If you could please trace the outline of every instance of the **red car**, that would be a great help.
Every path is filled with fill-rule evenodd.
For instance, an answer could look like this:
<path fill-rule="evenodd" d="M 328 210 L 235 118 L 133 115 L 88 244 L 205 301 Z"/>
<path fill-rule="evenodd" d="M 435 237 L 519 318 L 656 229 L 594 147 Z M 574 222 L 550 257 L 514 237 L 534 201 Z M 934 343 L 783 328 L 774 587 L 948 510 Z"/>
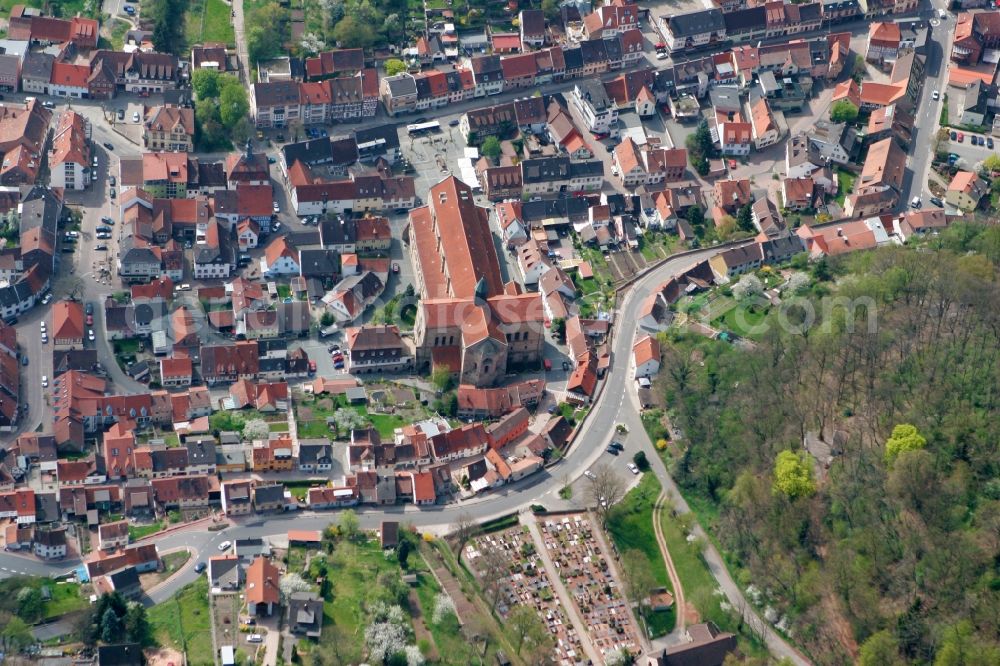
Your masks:
<path fill-rule="evenodd" d="M 86 325 L 91 326 L 93 323 L 93 318 L 92 314 L 88 314 L 87 316 L 86 314 Z"/>
<path fill-rule="evenodd" d="M 960 132 L 959 132 L 957 136 L 957 141 L 961 143 L 962 142 L 964 142 L 964 137 L 965 139 L 964 133 Z"/>
<path fill-rule="evenodd" d="M 310 359 L 309 364 L 309 373 L 314 375 L 317 369 L 317 365 L 315 361 Z"/>

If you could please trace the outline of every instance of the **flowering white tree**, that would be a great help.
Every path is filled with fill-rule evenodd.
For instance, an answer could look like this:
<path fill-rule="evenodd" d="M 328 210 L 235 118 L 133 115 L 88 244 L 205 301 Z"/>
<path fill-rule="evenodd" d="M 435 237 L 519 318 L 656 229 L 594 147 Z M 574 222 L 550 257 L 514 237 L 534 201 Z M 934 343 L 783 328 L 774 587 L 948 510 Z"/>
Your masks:
<path fill-rule="evenodd" d="M 308 583 L 297 573 L 291 573 L 282 577 L 279 582 L 279 587 L 282 597 L 287 600 L 294 592 L 307 592 L 311 589 Z"/>
<path fill-rule="evenodd" d="M 798 293 L 806 288 L 809 284 L 810 280 L 808 276 L 801 272 L 795 272 L 790 277 L 785 288 L 788 292 L 793 294 Z"/>
<path fill-rule="evenodd" d="M 251 440 L 268 439 L 270 432 L 268 424 L 263 419 L 251 419 L 244 424 L 243 429 L 243 437 L 247 440 Z"/>
<path fill-rule="evenodd" d="M 360 413 L 353 409 L 345 408 L 338 408 L 334 414 L 334 419 L 339 430 L 344 431 L 348 431 L 359 428 L 364 427 L 367 423 L 364 417 Z"/>
<path fill-rule="evenodd" d="M 763 285 L 760 279 L 755 274 L 747 274 L 742 277 L 737 284 L 733 286 L 732 291 L 733 295 L 739 302 L 755 296 L 759 295 L 763 293 Z"/>
<path fill-rule="evenodd" d="M 457 616 L 456 608 L 453 599 L 446 593 L 441 593 L 436 596 L 434 610 L 432 616 L 432 623 L 439 624 L 450 616 Z"/>
<path fill-rule="evenodd" d="M 300 40 L 300 46 L 304 52 L 311 53 L 318 53 L 326 48 L 324 41 L 319 36 L 312 32 L 308 32 L 303 35 Z"/>
<path fill-rule="evenodd" d="M 369 652 L 369 656 L 373 662 L 382 663 L 389 657 L 405 650 L 407 637 L 405 628 L 400 624 L 389 622 L 374 622 L 365 629 L 365 639 Z"/>
<path fill-rule="evenodd" d="M 408 645 L 405 649 L 405 653 L 407 661 L 407 666 L 423 666 L 425 663 L 425 659 L 418 646 L 414 645 Z"/>

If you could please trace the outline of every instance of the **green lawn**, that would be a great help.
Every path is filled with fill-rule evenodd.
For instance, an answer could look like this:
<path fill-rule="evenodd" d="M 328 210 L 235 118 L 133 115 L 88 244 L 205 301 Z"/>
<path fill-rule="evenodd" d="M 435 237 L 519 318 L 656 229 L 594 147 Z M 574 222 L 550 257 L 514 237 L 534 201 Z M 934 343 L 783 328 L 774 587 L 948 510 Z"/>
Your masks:
<path fill-rule="evenodd" d="M 160 522 L 156 522 L 148 525 L 129 526 L 129 535 L 132 542 L 136 541 L 146 536 L 157 533 L 163 529 L 163 524 Z"/>
<path fill-rule="evenodd" d="M 114 351 L 116 356 L 129 355 L 134 355 L 138 353 L 140 349 L 141 343 L 138 339 L 123 339 L 112 341 Z"/>
<path fill-rule="evenodd" d="M 634 549 L 644 553 L 651 565 L 650 572 L 657 585 L 673 591 L 655 535 L 652 518 L 652 511 L 662 486 L 653 474 L 644 474 L 638 486 L 632 489 L 617 506 L 608 524 L 608 529 L 619 553 Z M 645 609 L 642 614 L 651 636 L 655 637 L 663 635 L 672 630 L 675 622 L 675 612 L 673 608 L 664 612 L 655 612 Z M 682 584 L 686 585 L 682 577 Z"/>
<path fill-rule="evenodd" d="M 841 169 L 837 169 L 838 191 L 835 201 L 842 207 L 846 196 L 852 192 L 856 176 L 848 171 Z"/>
<path fill-rule="evenodd" d="M 125 36 L 129 29 L 130 24 L 125 21 L 118 19 L 113 19 L 113 24 L 111 30 L 111 42 L 113 49 L 119 51 L 123 48 Z"/>
<path fill-rule="evenodd" d="M 280 284 L 276 286 L 278 297 L 281 299 L 287 298 L 291 296 L 291 290 L 289 285 Z"/>
<path fill-rule="evenodd" d="M 80 610 L 87 607 L 87 600 L 80 595 L 80 585 L 76 583 L 56 583 L 42 579 L 42 583 L 47 584 L 51 594 L 51 599 L 46 602 L 44 615 L 47 620 L 71 612 Z"/>
<path fill-rule="evenodd" d="M 287 571 L 294 573 L 303 573 L 305 568 L 306 556 L 306 548 L 299 546 L 291 546 L 287 553 Z"/>
<path fill-rule="evenodd" d="M 406 425 L 407 421 L 398 415 L 374 414 L 367 414 L 368 418 L 379 433 L 382 441 L 392 440 L 395 429 Z"/>
<path fill-rule="evenodd" d="M 269 428 L 270 432 L 289 432 L 289 424 L 286 422 L 275 422 L 269 424 Z"/>
<path fill-rule="evenodd" d="M 653 474 L 643 474 L 638 486 L 632 489 L 616 507 L 607 527 L 620 553 L 630 549 L 637 549 L 644 553 L 654 565 L 652 573 L 658 584 L 670 588 L 669 578 L 664 567 L 652 524 L 652 510 L 661 489 L 659 482 Z"/>
<path fill-rule="evenodd" d="M 209 613 L 207 577 L 201 576 L 197 580 L 181 589 L 172 599 L 149 609 L 148 616 L 152 635 L 159 644 L 183 651 L 188 655 L 188 663 L 192 666 L 210 666 L 214 664 L 214 658 Z"/>
<path fill-rule="evenodd" d="M 580 278 L 578 273 L 573 273 L 573 280 L 576 287 L 581 290 L 584 295 L 592 294 L 600 290 L 600 286 L 595 278 Z"/>
<path fill-rule="evenodd" d="M 297 425 L 298 436 L 303 439 L 328 437 L 332 436 L 332 431 L 327 425 L 325 420 L 312 420 L 308 421 L 299 421 Z"/>
<path fill-rule="evenodd" d="M 17 4 L 21 4 L 27 7 L 41 8 L 42 4 L 41 0 L 0 0 L 0 16 L 8 17 L 13 6 Z"/>
<path fill-rule="evenodd" d="M 202 33 L 202 42 L 206 43 L 215 42 L 223 43 L 235 48 L 235 39 L 234 28 L 231 22 L 231 7 L 220 0 L 206 0 L 204 6 L 204 25 Z"/>
<path fill-rule="evenodd" d="M 341 635 L 356 637 L 359 646 L 369 620 L 365 602 L 376 587 L 375 582 L 381 573 L 399 576 L 400 570 L 397 562 L 385 558 L 376 538 L 368 538 L 357 542 L 339 541 L 333 555 L 328 556 L 331 573 L 331 594 L 324 603 L 324 627 L 334 623 L 339 627 Z M 333 639 L 334 632 L 324 632 L 321 641 Z"/>
<path fill-rule="evenodd" d="M 767 318 L 768 310 L 759 306 L 752 306 L 740 305 L 727 311 L 724 316 L 711 322 L 715 328 L 731 331 L 743 337 L 758 337 L 763 331 L 753 330 Z"/>

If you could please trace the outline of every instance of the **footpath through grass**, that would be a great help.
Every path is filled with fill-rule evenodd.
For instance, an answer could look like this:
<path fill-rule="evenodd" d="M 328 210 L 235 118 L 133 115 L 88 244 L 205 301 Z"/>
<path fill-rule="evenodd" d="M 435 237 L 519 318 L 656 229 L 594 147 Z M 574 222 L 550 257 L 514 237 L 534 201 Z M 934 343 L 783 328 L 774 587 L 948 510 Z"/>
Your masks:
<path fill-rule="evenodd" d="M 662 486 L 652 473 L 644 473 L 638 485 L 630 491 L 616 507 L 608 524 L 608 530 L 621 556 L 628 550 L 637 550 L 644 554 L 649 564 L 649 574 L 658 586 L 673 592 L 668 573 L 656 539 L 653 523 L 653 509 Z M 675 626 L 676 614 L 673 608 L 667 611 L 655 612 L 644 608 L 642 614 L 650 633 L 654 637 L 668 633 Z M 682 585 L 688 585 L 681 576 Z"/>

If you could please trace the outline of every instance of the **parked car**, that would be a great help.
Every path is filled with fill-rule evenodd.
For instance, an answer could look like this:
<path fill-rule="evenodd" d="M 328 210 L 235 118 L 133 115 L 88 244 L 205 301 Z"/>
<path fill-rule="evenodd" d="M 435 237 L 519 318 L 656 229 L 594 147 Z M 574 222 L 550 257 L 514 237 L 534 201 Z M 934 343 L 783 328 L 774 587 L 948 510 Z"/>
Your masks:
<path fill-rule="evenodd" d="M 986 142 L 987 146 L 990 150 L 994 148 L 994 142 L 992 138 L 991 137 L 987 137 Z"/>
<path fill-rule="evenodd" d="M 117 119 L 121 121 L 122 120 L 124 120 L 125 116 L 125 110 L 123 109 L 118 109 L 117 114 Z"/>
<path fill-rule="evenodd" d="M 92 248 L 96 251 L 107 251 L 109 247 L 105 244 L 99 244 Z"/>
<path fill-rule="evenodd" d="M 936 101 L 940 99 L 940 95 L 939 91 L 935 89 L 932 93 L 932 99 Z"/>
<path fill-rule="evenodd" d="M 21 361 L 23 366 L 28 366 L 29 364 L 29 358 L 27 355 L 23 355 L 25 356 L 22 356 Z"/>
<path fill-rule="evenodd" d="M 90 326 L 93 325 L 93 314 L 86 314 L 86 325 Z M 108 246 L 101 244 L 103 245 L 95 246 L 95 250 L 105 249 L 106 250 Z"/>
<path fill-rule="evenodd" d="M 942 200 L 936 197 L 932 197 L 929 199 L 932 204 L 941 208 L 943 208 L 943 204 Z"/>
<path fill-rule="evenodd" d="M 596 475 L 591 471 L 587 469 L 584 473 L 584 474 L 587 478 L 592 480 L 596 479 Z"/>
<path fill-rule="evenodd" d="M 273 212 L 275 213 L 279 213 L 280 211 L 280 207 L 278 202 L 274 200 L 273 205 Z"/>
<path fill-rule="evenodd" d="M 628 467 L 629 471 L 636 475 L 640 474 L 639 473 L 639 469 L 635 464 L 631 462 L 627 464 L 627 469 Z"/>
<path fill-rule="evenodd" d="M 103 145 L 107 150 L 112 151 L 115 149 L 113 144 L 109 142 L 104 142 Z"/>
<path fill-rule="evenodd" d="M 134 123 L 138 123 L 140 119 L 140 116 L 138 111 L 134 111 L 132 115 L 132 122 Z"/>
<path fill-rule="evenodd" d="M 961 132 L 960 131 L 957 135 L 957 141 L 961 143 L 962 142 L 964 142 L 965 135 Z"/>
<path fill-rule="evenodd" d="M 93 329 L 88 330 L 88 340 L 92 342 L 94 342 L 96 338 Z"/>
<path fill-rule="evenodd" d="M 400 267 L 398 263 L 393 263 L 392 266 L 392 272 L 397 275 L 400 271 Z"/>
<path fill-rule="evenodd" d="M 109 180 L 109 184 L 113 187 L 116 186 L 116 177 L 112 175 Z"/>
<path fill-rule="evenodd" d="M 957 140 L 957 132 L 955 131 L 951 131 L 950 134 L 950 139 L 953 141 Z"/>
<path fill-rule="evenodd" d="M 94 311 L 93 304 L 94 303 L 87 302 L 85 306 L 85 313 L 89 315 L 92 315 Z"/>
<path fill-rule="evenodd" d="M 100 221 L 104 224 L 109 226 L 114 224 L 114 221 L 109 217 L 105 216 L 100 218 Z"/>
<path fill-rule="evenodd" d="M 223 552 L 227 550 L 232 546 L 232 542 L 228 540 L 226 540 L 219 544 L 218 549 L 219 551 Z"/>
<path fill-rule="evenodd" d="M 111 199 L 115 199 L 116 197 L 116 192 L 115 188 L 112 187 L 110 190 L 109 195 Z"/>
<path fill-rule="evenodd" d="M 614 447 L 609 445 L 606 449 L 607 453 L 616 456 L 620 453 L 618 449 Z"/>
<path fill-rule="evenodd" d="M 461 120 L 457 119 L 453 119 L 447 124 L 451 127 L 455 127 L 459 125 Z"/>
<path fill-rule="evenodd" d="M 204 561 L 197 563 L 194 568 L 194 571 L 199 574 L 205 571 L 207 567 Z"/>
<path fill-rule="evenodd" d="M 41 385 L 44 389 L 48 387 L 48 380 L 47 375 L 42 375 L 41 381 Z"/>

